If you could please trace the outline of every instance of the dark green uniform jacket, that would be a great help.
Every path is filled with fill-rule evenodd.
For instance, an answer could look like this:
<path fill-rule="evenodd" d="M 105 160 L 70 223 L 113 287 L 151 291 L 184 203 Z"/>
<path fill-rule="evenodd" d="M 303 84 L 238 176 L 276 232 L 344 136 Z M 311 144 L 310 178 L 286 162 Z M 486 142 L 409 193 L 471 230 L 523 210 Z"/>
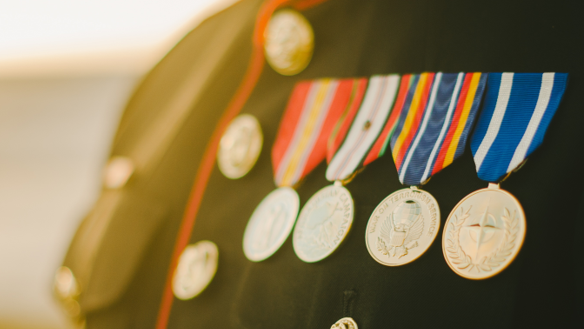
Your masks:
<path fill-rule="evenodd" d="M 584 321 L 577 315 L 582 311 L 584 242 L 584 156 L 584 1 L 558 1 L 328 0 L 302 11 L 314 29 L 315 47 L 311 64 L 298 75 L 289 77 L 278 74 L 266 64 L 241 112 L 257 116 L 264 134 L 264 147 L 256 165 L 243 179 L 229 180 L 214 166 L 189 241 L 215 241 L 220 251 L 216 277 L 202 294 L 189 301 L 173 300 L 167 328 L 328 328 L 341 317 L 352 316 L 361 328 L 458 328 L 579 327 Z M 501 185 L 521 201 L 527 218 L 527 234 L 523 248 L 511 266 L 493 278 L 480 281 L 467 280 L 452 272 L 442 255 L 441 232 L 428 251 L 414 263 L 398 267 L 384 267 L 373 260 L 365 247 L 365 226 L 375 206 L 390 193 L 402 188 L 390 153 L 375 161 L 346 186 L 355 200 L 355 219 L 349 236 L 334 254 L 317 264 L 303 263 L 293 252 L 291 237 L 270 259 L 256 264 L 246 259 L 242 249 L 243 232 L 252 211 L 274 187 L 270 152 L 287 99 L 297 81 L 327 77 L 367 77 L 377 74 L 428 72 L 566 72 L 571 75 L 567 91 L 542 145 L 522 168 Z M 78 299 L 87 328 L 155 328 L 172 254 L 195 176 L 211 135 L 245 75 L 253 49 L 252 35 L 261 0 L 244 0 L 208 19 L 189 34 L 148 74 L 128 104 L 112 147 L 112 156 L 127 156 L 135 162 L 136 172 L 122 189 L 104 191 L 93 209 L 83 221 L 63 263 L 74 271 L 82 291 Z M 465 154 L 424 186 L 442 207 L 442 227 L 451 209 L 466 195 L 488 184 L 478 178 L 468 145 Z M 325 178 L 325 162 L 306 177 L 298 190 L 302 205 L 319 189 L 330 184 Z"/>

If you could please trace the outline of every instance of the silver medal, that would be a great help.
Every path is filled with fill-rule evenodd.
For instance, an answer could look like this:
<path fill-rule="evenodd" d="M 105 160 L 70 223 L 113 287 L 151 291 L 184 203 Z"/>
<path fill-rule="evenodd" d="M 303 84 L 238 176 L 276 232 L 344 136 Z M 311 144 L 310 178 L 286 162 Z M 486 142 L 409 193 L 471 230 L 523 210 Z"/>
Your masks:
<path fill-rule="evenodd" d="M 376 207 L 369 220 L 366 230 L 366 245 L 371 256 L 380 264 L 388 266 L 399 266 L 412 262 L 422 255 L 430 246 L 436 238 L 440 223 L 440 212 L 437 202 L 430 193 L 413 187 L 399 190 L 389 195 Z"/>
<path fill-rule="evenodd" d="M 354 214 L 354 202 L 348 190 L 339 184 L 335 184 L 323 188 L 310 198 L 300 213 L 293 236 L 293 244 L 296 255 L 305 262 L 312 263 L 325 259 L 337 249 L 348 233 L 352 225 Z"/>
<path fill-rule="evenodd" d="M 262 261 L 268 258 L 276 252 L 283 244 L 291 232 L 297 217 L 299 208 L 299 197 L 294 189 L 287 187 L 282 187 L 275 190 L 265 197 L 259 205 L 255 209 L 249 221 L 245 230 L 243 242 L 243 249 L 246 256 L 249 260 L 256 262 Z"/>

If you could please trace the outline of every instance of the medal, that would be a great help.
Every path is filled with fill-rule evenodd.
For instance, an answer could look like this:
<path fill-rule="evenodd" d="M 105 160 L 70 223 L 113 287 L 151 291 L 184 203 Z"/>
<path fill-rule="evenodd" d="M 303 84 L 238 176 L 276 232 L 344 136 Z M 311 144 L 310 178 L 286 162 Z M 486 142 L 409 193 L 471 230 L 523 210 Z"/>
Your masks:
<path fill-rule="evenodd" d="M 219 169 L 227 178 L 234 179 L 240 178 L 249 172 L 256 162 L 261 151 L 263 141 L 263 137 L 259 122 L 255 117 L 249 114 L 242 114 L 235 118 L 226 129 L 220 141 L 219 148 L 217 155 Z"/>
<path fill-rule="evenodd" d="M 265 197 L 255 210 L 250 219 L 245 232 L 243 246 L 246 257 L 252 261 L 261 261 L 268 258 L 279 249 L 286 239 L 291 231 L 294 224 L 299 207 L 299 197 L 295 190 L 289 187 L 282 187 L 275 190 Z"/>
<path fill-rule="evenodd" d="M 431 194 L 416 187 L 428 181 L 431 176 L 447 166 L 463 153 L 469 131 L 472 126 L 484 91 L 487 75 L 479 73 L 461 73 L 455 74 L 433 73 L 424 73 L 417 75 L 405 75 L 402 79 L 399 94 L 390 119 L 384 128 L 385 136 L 378 142 L 389 143 L 401 183 L 412 186 L 392 193 L 381 202 L 372 213 L 366 229 L 366 243 L 368 251 L 374 260 L 383 265 L 390 266 L 400 266 L 416 260 L 430 247 L 438 234 L 440 223 L 440 210 L 437 202 Z"/>
<path fill-rule="evenodd" d="M 307 19 L 299 12 L 291 9 L 283 9 L 278 11 L 270 18 L 264 34 L 265 39 L 264 48 L 266 59 L 270 66 L 277 72 L 283 75 L 289 76 L 297 74 L 304 70 L 309 63 L 313 54 L 314 44 L 314 34 L 311 26 Z"/>
<path fill-rule="evenodd" d="M 212 280 L 216 272 L 218 263 L 218 248 L 213 242 L 204 240 L 186 247 L 180 257 L 178 263 L 176 270 L 173 277 L 172 286 L 174 294 L 178 299 L 185 300 L 191 299 L 200 294 L 209 284 Z"/>
<path fill-rule="evenodd" d="M 309 199 L 301 211 L 293 235 L 293 245 L 296 255 L 302 260 L 309 263 L 317 262 L 327 257 L 337 249 L 348 233 L 352 225 L 354 213 L 354 206 L 352 198 L 348 190 L 342 185 L 352 179 L 357 170 L 366 165 L 366 161 L 369 157 L 372 144 L 376 141 L 387 119 L 397 91 L 400 77 L 396 75 L 376 76 L 371 78 L 361 106 L 356 102 L 339 121 L 330 137 L 327 156 L 330 160 L 326 173 L 326 178 L 335 183 L 320 190 Z"/>
<path fill-rule="evenodd" d="M 558 107 L 566 87 L 567 74 L 557 73 L 532 74 L 520 73 L 490 73 L 485 104 L 472 137 L 471 145 L 478 176 L 489 183 L 489 187 L 471 193 L 458 203 L 451 212 L 446 222 L 442 242 L 443 254 L 448 264 L 453 271 L 464 278 L 477 280 L 490 278 L 504 270 L 515 258 L 519 252 L 524 240 L 526 228 L 525 214 L 518 200 L 510 193 L 499 188 L 498 182 L 502 181 L 512 172 L 521 166 L 527 158 L 541 143 L 551 120 Z"/>
<path fill-rule="evenodd" d="M 277 251 L 285 241 L 292 230 L 298 214 L 299 206 L 299 197 L 293 187 L 326 157 L 327 142 L 336 122 L 350 109 L 357 107 L 361 100 L 367 81 L 363 79 L 349 79 L 345 80 L 323 79 L 314 81 L 301 82 L 295 86 L 282 119 L 272 151 L 272 159 L 275 183 L 279 188 L 269 194 L 255 209 L 246 227 L 243 242 L 244 253 L 249 260 L 257 262 L 267 259 Z"/>

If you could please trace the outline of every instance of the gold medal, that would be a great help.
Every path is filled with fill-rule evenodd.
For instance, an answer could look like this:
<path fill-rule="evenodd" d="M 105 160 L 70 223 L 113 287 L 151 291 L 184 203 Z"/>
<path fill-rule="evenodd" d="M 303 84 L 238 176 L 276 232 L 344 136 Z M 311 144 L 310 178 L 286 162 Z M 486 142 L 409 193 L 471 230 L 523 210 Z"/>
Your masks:
<path fill-rule="evenodd" d="M 491 183 L 488 188 L 483 189 L 473 192 L 460 201 L 451 212 L 446 222 L 443 237 L 443 252 L 446 260 L 451 269 L 462 277 L 475 280 L 487 279 L 501 272 L 512 262 L 519 252 L 524 240 L 526 229 L 526 224 L 524 212 L 518 200 L 510 193 L 499 188 L 498 184 Z"/>
<path fill-rule="evenodd" d="M 289 9 L 278 10 L 270 19 L 264 33 L 265 39 L 264 47 L 267 63 L 277 72 L 283 75 L 290 76 L 300 73 L 309 63 L 312 57 L 314 46 L 314 34 L 311 26 L 307 19 L 297 11 Z"/>
<path fill-rule="evenodd" d="M 260 125 L 254 116 L 247 114 L 242 114 L 234 119 L 227 128 L 220 141 L 218 153 L 218 164 L 219 168 L 224 175 L 229 178 L 234 179 L 240 178 L 249 172 L 256 162 L 261 151 L 263 141 L 263 137 Z"/>

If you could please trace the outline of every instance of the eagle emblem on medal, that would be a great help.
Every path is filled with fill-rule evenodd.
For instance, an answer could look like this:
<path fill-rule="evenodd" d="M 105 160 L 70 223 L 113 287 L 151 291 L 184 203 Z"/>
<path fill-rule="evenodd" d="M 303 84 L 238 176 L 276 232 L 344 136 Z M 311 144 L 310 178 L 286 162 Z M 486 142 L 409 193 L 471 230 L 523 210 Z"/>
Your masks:
<path fill-rule="evenodd" d="M 374 211 L 369 220 L 366 233 L 366 241 L 368 250 L 373 259 L 383 265 L 390 266 L 397 266 L 409 263 L 421 256 L 431 245 L 437 234 L 440 217 L 439 209 L 435 199 L 428 193 L 422 190 L 408 188 L 394 192 L 383 200 Z"/>
<path fill-rule="evenodd" d="M 421 206 L 415 201 L 409 200 L 402 203 L 390 214 L 384 219 L 381 225 L 381 229 L 377 243 L 377 248 L 382 254 L 394 257 L 401 258 L 408 254 L 408 250 L 418 247 L 417 241 L 422 234 L 424 226 L 423 219 L 421 213 Z"/>

